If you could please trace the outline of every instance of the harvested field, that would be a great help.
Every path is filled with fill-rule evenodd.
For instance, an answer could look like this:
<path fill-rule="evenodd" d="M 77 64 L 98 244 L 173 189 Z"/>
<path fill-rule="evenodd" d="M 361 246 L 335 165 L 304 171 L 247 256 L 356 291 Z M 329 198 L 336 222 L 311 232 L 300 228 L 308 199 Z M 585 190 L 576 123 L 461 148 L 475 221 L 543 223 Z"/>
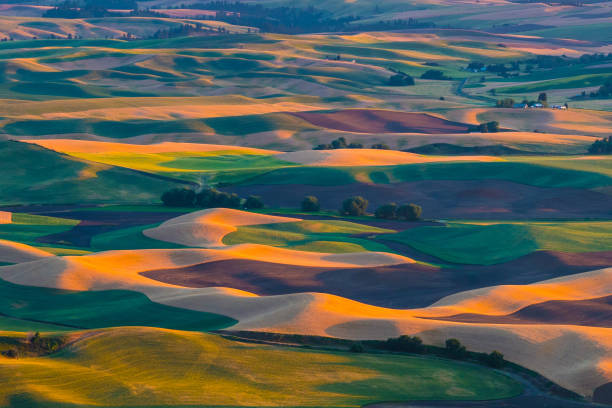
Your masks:
<path fill-rule="evenodd" d="M 365 303 L 388 308 L 408 308 L 425 307 L 449 295 L 461 291 L 498 284 L 520 285 L 608 266 L 612 266 L 612 252 L 598 253 L 570 254 L 539 251 L 510 262 L 493 266 L 472 266 L 440 268 L 418 264 L 407 264 L 379 267 L 343 268 L 304 267 L 258 261 L 233 259 L 208 262 L 184 267 L 152 270 L 140 273 L 144 276 L 165 283 L 188 287 L 229 287 L 267 296 L 289 294 L 299 292 L 325 292 Z"/>
<path fill-rule="evenodd" d="M 348 132 L 365 133 L 418 133 L 433 134 L 456 133 L 466 133 L 469 126 L 462 123 L 449 121 L 429 114 L 379 110 L 352 109 L 326 113 L 322 112 L 292 112 L 291 114 L 320 127 Z"/>
<path fill-rule="evenodd" d="M 335 150 L 315 150 L 299 151 L 279 154 L 274 157 L 284 161 L 293 162 L 311 166 L 375 166 L 396 165 L 416 163 L 465 161 L 482 162 L 497 161 L 502 159 L 491 156 L 477 156 L 435 157 L 399 151 L 375 149 L 339 149 Z"/>

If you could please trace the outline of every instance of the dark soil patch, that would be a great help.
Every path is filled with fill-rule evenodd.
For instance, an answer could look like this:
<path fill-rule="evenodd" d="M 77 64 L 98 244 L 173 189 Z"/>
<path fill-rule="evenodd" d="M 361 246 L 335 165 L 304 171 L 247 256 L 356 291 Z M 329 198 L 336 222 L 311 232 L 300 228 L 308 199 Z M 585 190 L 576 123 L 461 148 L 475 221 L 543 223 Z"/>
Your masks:
<path fill-rule="evenodd" d="M 120 229 L 141 225 L 156 224 L 183 214 L 182 213 L 166 212 L 151 212 L 81 211 L 47 212 L 39 212 L 38 215 L 43 215 L 82 220 L 79 224 L 67 231 L 38 238 L 36 241 L 43 243 L 67 245 L 82 247 L 89 247 L 92 238 L 96 235 Z"/>
<path fill-rule="evenodd" d="M 414 308 L 428 306 L 443 297 L 461 291 L 501 284 L 527 284 L 556 277 L 595 269 L 612 265 L 612 252 L 580 254 L 568 254 L 540 251 L 507 263 L 490 266 L 465 266 L 449 268 L 438 268 L 417 264 L 405 264 L 385 267 L 337 268 L 304 267 L 247 260 L 226 260 L 210 262 L 182 268 L 148 271 L 142 275 L 162 282 L 191 287 L 225 286 L 248 291 L 261 295 L 277 295 L 311 291 L 324 292 L 383 307 L 400 308 Z"/>
<path fill-rule="evenodd" d="M 540 219 L 563 218 L 608 218 L 612 213 L 612 202 L 606 194 L 585 189 L 569 188 L 545 188 L 498 180 L 427 180 L 423 181 L 388 184 L 374 184 L 356 183 L 330 186 L 320 185 L 286 184 L 282 185 L 268 184 L 241 185 L 222 187 L 223 191 L 237 193 L 242 196 L 255 195 L 261 196 L 264 202 L 271 207 L 297 208 L 305 195 L 314 195 L 318 197 L 322 208 L 332 210 L 338 209 L 345 198 L 359 194 L 370 201 L 369 210 L 373 212 L 379 206 L 388 202 L 405 203 L 417 203 L 424 208 L 424 217 L 442 219 Z"/>
<path fill-rule="evenodd" d="M 530 305 L 511 314 L 502 316 L 492 316 L 476 314 L 463 314 L 434 319 L 470 323 L 515 324 L 564 324 L 612 328 L 612 296 L 575 301 L 554 300 Z"/>
<path fill-rule="evenodd" d="M 380 110 L 355 109 L 330 112 L 297 112 L 291 114 L 320 127 L 348 132 L 367 133 L 418 133 L 433 134 L 466 133 L 470 126 L 459 122 L 450 121 L 427 114 Z"/>

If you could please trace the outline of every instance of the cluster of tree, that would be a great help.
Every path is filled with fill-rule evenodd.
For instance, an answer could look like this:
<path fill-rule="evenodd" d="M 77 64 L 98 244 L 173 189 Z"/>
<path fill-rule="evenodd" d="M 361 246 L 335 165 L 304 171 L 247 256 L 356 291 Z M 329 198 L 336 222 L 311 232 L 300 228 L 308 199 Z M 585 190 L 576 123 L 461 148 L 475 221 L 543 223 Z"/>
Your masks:
<path fill-rule="evenodd" d="M 263 208 L 264 204 L 259 196 L 249 196 L 245 199 L 240 197 L 234 193 L 221 192 L 212 188 L 203 189 L 198 192 L 189 188 L 175 188 L 162 193 L 161 200 L 164 205 L 172 207 L 228 208 L 237 208 L 256 209 Z"/>
<path fill-rule="evenodd" d="M 468 130 L 470 132 L 490 133 L 494 133 L 499 132 L 499 122 L 495 121 L 489 121 L 491 122 L 482 123 L 478 125 L 470 126 Z"/>
<path fill-rule="evenodd" d="M 347 149 L 359 149 L 364 148 L 363 144 L 354 142 L 348 143 L 344 137 L 340 137 L 334 140 L 330 143 L 326 144 L 320 144 L 314 147 L 313 146 L 313 150 L 324 150 Z M 370 149 L 384 149 L 389 150 L 390 148 L 389 146 L 383 143 L 377 143 L 371 145 Z"/>
<path fill-rule="evenodd" d="M 224 1 L 212 1 L 204 3 L 195 3 L 188 6 L 182 5 L 177 7 L 184 8 L 210 10 L 217 11 L 214 16 L 203 16 L 204 19 L 212 19 L 232 24 L 258 28 L 262 32 L 269 32 L 289 34 L 295 34 L 319 32 L 358 31 L 376 31 L 434 27 L 435 24 L 426 22 L 424 23 L 412 18 L 381 21 L 359 24 L 361 17 L 357 16 L 350 16 L 335 18 L 329 12 L 311 6 L 304 8 L 282 6 L 276 7 L 266 7 L 260 4 Z"/>
<path fill-rule="evenodd" d="M 67 0 L 48 10 L 43 13 L 43 17 L 52 18 L 64 18 L 68 19 L 85 18 L 115 17 L 125 15 L 122 13 L 116 12 L 108 10 L 137 10 L 138 6 L 135 0 L 110 0 L 106 1 L 96 0 L 88 0 L 84 2 L 80 2 L 75 0 Z"/>
<path fill-rule="evenodd" d="M 612 78 L 608 78 L 599 88 L 597 91 L 591 92 L 589 94 L 590 97 L 608 98 L 612 97 Z M 581 95 L 582 97 L 586 97 L 586 91 L 583 91 Z"/>
<path fill-rule="evenodd" d="M 158 30 L 150 37 L 156 39 L 160 39 L 180 37 L 194 35 L 202 35 L 214 33 L 226 33 L 226 28 L 219 26 L 216 30 L 198 23 L 194 24 L 182 24 L 177 27 Z"/>
<path fill-rule="evenodd" d="M 612 135 L 607 137 L 599 140 L 596 140 L 588 149 L 589 154 L 606 154 L 604 155 L 612 154 Z"/>
<path fill-rule="evenodd" d="M 9 358 L 17 358 L 21 356 L 38 356 L 47 355 L 57 351 L 66 343 L 66 339 L 60 336 L 50 337 L 42 337 L 38 331 L 33 335 L 31 335 L 23 341 L 16 340 L 13 346 L 1 352 L 0 354 Z"/>
<path fill-rule="evenodd" d="M 424 72 L 421 76 L 422 79 L 439 80 L 452 80 L 452 78 L 448 76 L 445 75 L 442 71 L 438 70 L 432 70 L 434 69 Z"/>
<path fill-rule="evenodd" d="M 548 107 L 548 101 L 546 92 L 541 92 L 538 96 L 537 101 L 525 99 L 521 101 L 520 105 L 531 107 L 536 107 L 541 105 L 541 107 Z M 511 108 L 515 106 L 515 100 L 511 98 L 504 98 L 496 101 L 496 107 L 501 108 Z"/>
<path fill-rule="evenodd" d="M 495 368 L 503 368 L 506 362 L 503 354 L 496 350 L 488 354 L 469 352 L 463 344 L 456 338 L 450 338 L 445 341 L 445 347 L 441 349 L 433 346 L 428 346 L 424 345 L 422 339 L 416 336 L 402 335 L 396 338 L 390 338 L 385 341 L 368 341 L 352 343 L 348 350 L 352 352 L 364 352 L 367 346 L 388 351 L 405 353 L 422 354 L 433 354 L 448 358 L 459 360 L 472 360 L 489 366 Z"/>
<path fill-rule="evenodd" d="M 395 203 L 391 203 L 385 204 L 377 208 L 375 212 L 375 217 L 381 219 L 394 220 L 396 219 L 410 221 L 415 221 L 421 219 L 422 211 L 422 207 L 418 205 L 412 203 L 399 206 Z"/>
<path fill-rule="evenodd" d="M 389 85 L 392 86 L 410 86 L 415 85 L 415 82 L 413 77 L 405 73 L 401 72 L 397 72 L 396 74 L 391 76 L 389 79 Z"/>

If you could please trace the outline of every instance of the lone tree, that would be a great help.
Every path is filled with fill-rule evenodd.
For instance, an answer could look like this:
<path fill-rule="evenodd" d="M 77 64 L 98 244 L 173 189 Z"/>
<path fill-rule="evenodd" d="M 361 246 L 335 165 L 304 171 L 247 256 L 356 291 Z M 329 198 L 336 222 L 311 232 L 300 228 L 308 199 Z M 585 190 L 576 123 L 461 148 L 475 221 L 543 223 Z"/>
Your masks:
<path fill-rule="evenodd" d="M 541 92 L 538 96 L 538 102 L 542 104 L 543 106 L 547 106 L 547 95 L 545 92 Z"/>
<path fill-rule="evenodd" d="M 186 188 L 175 188 L 170 190 L 163 193 L 161 199 L 164 205 L 174 207 L 189 207 L 194 205 L 195 201 L 196 194 L 194 190 Z"/>
<path fill-rule="evenodd" d="M 340 215 L 358 216 L 365 215 L 368 204 L 368 200 L 367 200 L 360 196 L 354 196 L 343 201 L 342 206 L 340 210 Z"/>
<path fill-rule="evenodd" d="M 245 204 L 245 208 L 250 209 L 260 209 L 264 207 L 264 204 L 260 197 L 251 195 L 251 196 L 247 197 Z"/>
<path fill-rule="evenodd" d="M 422 207 L 418 205 L 410 203 L 412 204 L 401 205 L 397 210 L 397 217 L 404 220 L 409 221 L 418 221 L 421 217 L 422 211 Z"/>
<path fill-rule="evenodd" d="M 314 196 L 305 196 L 301 203 L 301 210 L 307 212 L 316 212 L 320 210 L 320 206 L 318 198 Z"/>
<path fill-rule="evenodd" d="M 381 206 L 376 209 L 375 213 L 375 217 L 381 219 L 387 219 L 389 220 L 398 218 L 397 217 L 397 209 L 398 207 L 396 203 L 389 203 Z"/>
<path fill-rule="evenodd" d="M 442 71 L 438 70 L 429 70 L 425 72 L 421 75 L 422 80 L 423 79 L 440 80 L 448 80 L 452 79 L 444 74 Z"/>

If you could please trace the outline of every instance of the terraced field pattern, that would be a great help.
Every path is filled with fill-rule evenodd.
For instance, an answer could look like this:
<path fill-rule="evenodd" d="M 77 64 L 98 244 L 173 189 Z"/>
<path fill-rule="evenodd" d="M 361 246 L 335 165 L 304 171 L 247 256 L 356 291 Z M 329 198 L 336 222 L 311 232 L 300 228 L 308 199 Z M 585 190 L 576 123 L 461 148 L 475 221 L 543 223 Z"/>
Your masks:
<path fill-rule="evenodd" d="M 414 1 L 245 2 L 102 1 L 48 1 L 0 3 L 0 408 L 311 407 L 429 408 L 436 407 L 591 408 L 612 405 L 612 49 L 612 2 Z"/>

